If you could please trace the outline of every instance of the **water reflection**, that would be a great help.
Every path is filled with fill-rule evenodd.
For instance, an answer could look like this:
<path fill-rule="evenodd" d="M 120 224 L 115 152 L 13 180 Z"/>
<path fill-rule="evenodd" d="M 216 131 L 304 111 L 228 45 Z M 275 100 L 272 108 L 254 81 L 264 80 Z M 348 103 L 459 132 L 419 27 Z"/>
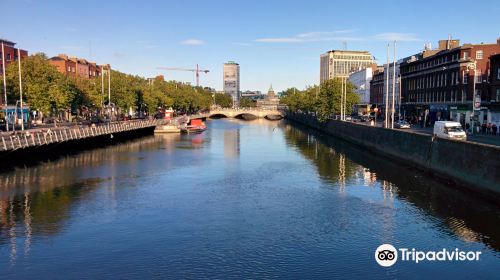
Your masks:
<path fill-rule="evenodd" d="M 46 278 L 60 275 L 60 267 L 68 267 L 68 278 L 152 278 L 162 276 L 200 278 L 280 278 L 293 271 L 298 278 L 339 277 L 346 273 L 354 278 L 380 278 L 384 276 L 366 250 L 381 241 L 395 241 L 417 246 L 427 242 L 431 246 L 463 246 L 462 240 L 480 248 L 488 258 L 480 265 L 489 265 L 498 260 L 492 254 L 500 249 L 499 208 L 429 179 L 423 174 L 407 169 L 352 145 L 285 122 L 220 120 L 208 123 L 209 129 L 201 134 L 169 134 L 152 136 L 114 146 L 88 151 L 33 167 L 0 174 L 0 260 L 0 268 L 15 278 L 37 278 L 37 271 L 47 271 Z M 415 266 L 395 267 L 391 275 L 405 278 L 415 272 Z M 459 266 L 454 266 L 456 274 L 466 271 Z M 345 254 L 345 259 L 337 258 L 339 253 Z M 433 276 L 430 268 L 425 275 Z M 494 249 L 484 248 L 483 243 Z"/>
<path fill-rule="evenodd" d="M 407 168 L 355 146 L 304 127 L 288 124 L 284 124 L 285 137 L 288 144 L 293 146 L 314 164 L 322 179 L 332 182 L 338 182 L 340 192 L 346 191 L 346 181 L 355 181 L 360 177 L 363 181 L 363 187 L 373 187 L 379 182 L 387 206 L 393 206 L 396 197 L 401 200 L 406 201 L 422 209 L 430 216 L 439 218 L 441 223 L 448 232 L 467 242 L 482 242 L 498 251 L 500 250 L 500 211 L 499 207 L 469 193 L 441 183 L 431 179 L 425 174 Z M 387 217 L 385 224 L 390 225 L 391 217 Z M 347 184 L 353 187 L 360 184 Z"/>

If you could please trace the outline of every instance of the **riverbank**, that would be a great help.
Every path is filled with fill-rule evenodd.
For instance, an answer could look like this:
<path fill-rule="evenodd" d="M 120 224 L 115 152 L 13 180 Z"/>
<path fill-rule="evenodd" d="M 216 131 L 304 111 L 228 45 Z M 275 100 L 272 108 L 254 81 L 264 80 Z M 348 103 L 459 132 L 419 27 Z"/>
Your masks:
<path fill-rule="evenodd" d="M 41 161 L 54 159 L 63 155 L 74 154 L 89 149 L 101 147 L 121 142 L 148 135 L 152 135 L 156 126 L 164 122 L 160 120 L 146 120 L 142 121 L 118 122 L 95 126 L 77 126 L 52 129 L 34 129 L 7 136 L 1 136 L 0 145 L 0 170 L 9 169 L 16 166 L 29 166 L 37 163 Z"/>
<path fill-rule="evenodd" d="M 500 159 L 500 147 L 476 143 L 440 139 L 421 133 L 367 126 L 354 123 L 331 120 L 325 123 L 321 123 L 314 117 L 309 115 L 287 112 L 285 117 L 289 120 L 314 128 L 320 131 L 358 145 L 382 156 L 382 160 L 395 160 L 406 165 L 425 171 L 458 187 L 463 187 L 485 195 L 496 202 L 500 201 Z"/>

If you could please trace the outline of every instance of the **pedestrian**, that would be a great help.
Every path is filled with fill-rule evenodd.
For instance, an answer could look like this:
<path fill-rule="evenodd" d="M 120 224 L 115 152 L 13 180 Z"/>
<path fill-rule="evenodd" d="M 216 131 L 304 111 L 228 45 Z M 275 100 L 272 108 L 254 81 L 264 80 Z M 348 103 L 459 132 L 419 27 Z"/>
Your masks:
<path fill-rule="evenodd" d="M 489 123 L 487 125 L 487 131 L 486 129 L 487 133 L 487 134 L 491 134 L 492 130 L 491 132 L 492 125 L 493 124 Z"/>
<path fill-rule="evenodd" d="M 481 126 L 482 132 L 482 134 L 486 134 L 486 122 L 483 122 Z"/>
<path fill-rule="evenodd" d="M 492 125 L 492 131 L 493 135 L 497 136 L 496 135 L 497 131 L 497 126 L 494 122 Z"/>

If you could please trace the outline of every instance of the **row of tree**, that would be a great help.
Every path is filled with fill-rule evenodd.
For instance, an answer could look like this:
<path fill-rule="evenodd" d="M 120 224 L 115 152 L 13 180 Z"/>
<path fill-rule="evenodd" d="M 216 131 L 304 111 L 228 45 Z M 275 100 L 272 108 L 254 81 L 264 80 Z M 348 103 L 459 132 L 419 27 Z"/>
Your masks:
<path fill-rule="evenodd" d="M 320 121 L 324 121 L 328 119 L 333 115 L 340 114 L 342 95 L 341 97 L 343 81 L 339 78 L 334 78 L 323 82 L 320 86 L 316 85 L 310 86 L 303 90 L 299 90 L 295 88 L 291 88 L 287 89 L 281 93 L 280 103 L 287 105 L 288 109 L 293 112 L 314 112 Z M 348 115 L 353 112 L 353 105 L 358 104 L 360 100 L 359 96 L 354 92 L 355 86 L 347 80 L 346 91 L 346 114 Z"/>
<path fill-rule="evenodd" d="M 36 110 L 46 115 L 54 114 L 71 110 L 72 112 L 99 111 L 109 101 L 122 111 L 128 113 L 130 109 L 154 114 L 158 109 L 171 107 L 176 110 L 186 112 L 207 109 L 215 102 L 221 106 L 226 107 L 232 106 L 232 98 L 224 94 L 214 94 L 209 90 L 199 87 L 194 87 L 188 84 L 174 81 L 164 81 L 160 79 L 149 81 L 142 77 L 127 74 L 111 70 L 111 100 L 108 100 L 108 79 L 104 79 L 105 94 L 102 93 L 102 81 L 100 77 L 88 79 L 81 77 L 67 76 L 59 72 L 54 66 L 49 63 L 45 54 L 40 53 L 24 58 L 21 63 L 22 75 L 23 100 L 29 105 L 31 110 Z M 19 73 L 17 63 L 11 63 L 6 70 L 8 103 L 13 105 L 20 99 L 19 80 Z"/>

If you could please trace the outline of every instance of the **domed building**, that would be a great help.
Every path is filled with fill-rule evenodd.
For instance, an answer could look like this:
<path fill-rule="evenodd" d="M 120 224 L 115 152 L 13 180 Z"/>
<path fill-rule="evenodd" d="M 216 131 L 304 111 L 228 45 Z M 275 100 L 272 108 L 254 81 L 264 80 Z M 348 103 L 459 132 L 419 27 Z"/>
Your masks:
<path fill-rule="evenodd" d="M 276 110 L 279 104 L 280 100 L 275 93 L 271 85 L 266 96 L 263 100 L 257 100 L 257 102 L 256 106 L 259 108 L 263 109 Z"/>

